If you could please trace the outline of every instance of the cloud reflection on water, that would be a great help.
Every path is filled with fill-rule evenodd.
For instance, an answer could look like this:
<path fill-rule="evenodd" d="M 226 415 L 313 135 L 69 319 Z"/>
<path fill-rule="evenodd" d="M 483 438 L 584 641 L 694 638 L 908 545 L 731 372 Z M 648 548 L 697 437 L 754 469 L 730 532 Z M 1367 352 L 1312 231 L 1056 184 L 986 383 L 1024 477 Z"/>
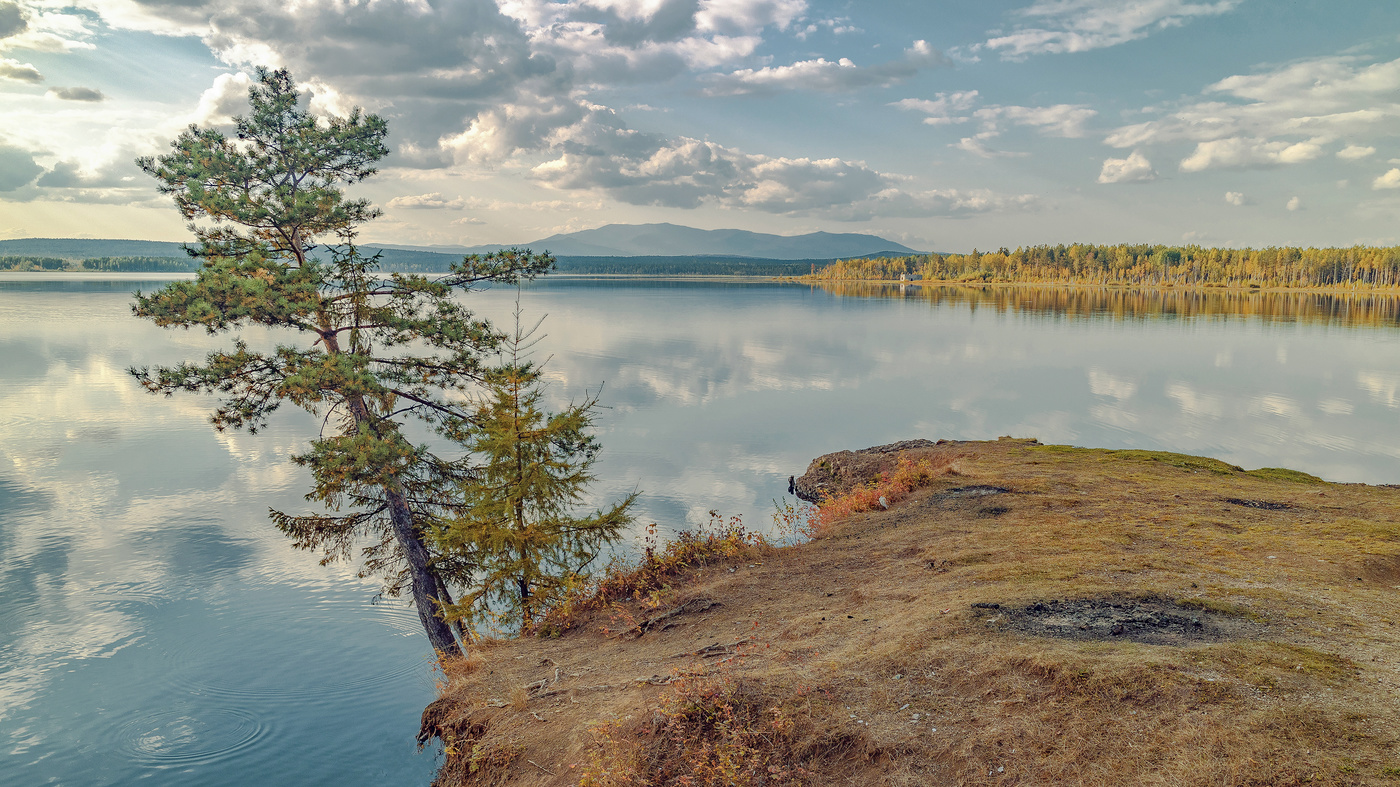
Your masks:
<path fill-rule="evenodd" d="M 1209 455 L 1249 467 L 1286 466 L 1343 481 L 1400 481 L 1400 343 L 1390 305 L 1275 299 L 1272 313 L 1259 300 L 1147 299 L 1002 291 L 989 297 L 883 298 L 772 284 L 555 280 L 533 285 L 520 295 L 528 320 L 548 313 L 540 346 L 556 407 L 605 384 L 599 420 L 603 449 L 591 501 L 600 504 L 641 488 L 641 518 L 670 530 L 703 522 L 712 508 L 763 527 L 773 498 L 818 454 L 912 437 L 983 439 L 1009 434 L 1091 446 L 1153 448 Z M 16 602 L 0 614 L 0 716 L 20 748 L 51 746 L 30 706 L 74 690 L 73 665 L 116 664 L 130 650 L 158 660 L 165 671 L 140 677 L 157 685 L 210 663 L 253 672 L 264 658 L 284 664 L 302 650 L 353 649 L 318 630 L 287 632 L 291 621 L 315 621 L 305 629 L 347 630 L 366 620 L 396 633 L 414 633 L 400 607 L 367 608 L 374 585 L 354 580 L 351 567 L 319 567 L 312 555 L 294 552 L 266 520 L 267 506 L 301 509 L 306 476 L 288 460 L 319 428 L 312 418 L 286 413 L 259 436 L 211 430 L 206 399 L 149 397 L 125 374 L 127 366 L 197 357 L 219 342 L 197 332 L 161 331 L 130 317 L 124 288 L 7 288 L 0 282 L 0 583 Z M 509 319 L 516 293 L 501 290 L 472 294 L 469 303 L 499 322 Z M 267 688 L 252 699 L 222 687 L 218 696 L 285 702 L 280 676 L 248 674 Z M 181 638 L 245 641 L 246 652 L 202 652 Z M 356 658 L 368 664 L 395 659 L 358 640 Z M 1211 304 L 1243 307 L 1244 317 L 1213 314 Z"/>

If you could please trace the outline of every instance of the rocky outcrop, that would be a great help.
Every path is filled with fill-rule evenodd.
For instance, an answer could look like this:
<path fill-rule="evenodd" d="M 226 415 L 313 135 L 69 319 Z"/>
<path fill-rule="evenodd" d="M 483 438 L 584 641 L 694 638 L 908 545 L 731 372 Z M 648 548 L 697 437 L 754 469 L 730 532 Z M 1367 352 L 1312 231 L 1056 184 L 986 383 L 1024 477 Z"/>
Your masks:
<path fill-rule="evenodd" d="M 911 439 L 855 451 L 845 450 L 826 454 L 813 460 L 804 474 L 793 481 L 792 490 L 797 497 L 808 502 L 816 503 L 870 481 L 895 467 L 901 455 L 910 452 L 917 454 L 927 453 L 938 447 L 954 444 L 954 441 L 940 440 L 936 442 L 924 439 Z"/>

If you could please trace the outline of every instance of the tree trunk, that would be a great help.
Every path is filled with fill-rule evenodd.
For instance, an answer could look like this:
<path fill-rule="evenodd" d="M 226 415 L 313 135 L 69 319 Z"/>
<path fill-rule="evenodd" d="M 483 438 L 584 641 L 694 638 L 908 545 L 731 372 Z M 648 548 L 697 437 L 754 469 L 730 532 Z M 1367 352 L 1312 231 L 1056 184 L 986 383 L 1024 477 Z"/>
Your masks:
<path fill-rule="evenodd" d="M 389 504 L 391 520 L 396 538 L 409 566 L 411 581 L 411 590 L 418 613 L 433 648 L 443 656 L 459 657 L 463 654 L 451 629 L 439 614 L 439 606 L 433 597 L 441 583 L 431 566 L 429 554 L 415 530 L 411 511 L 400 490 L 385 489 Z"/>
<path fill-rule="evenodd" d="M 396 541 L 408 564 L 411 581 L 411 592 L 420 618 L 433 649 L 442 656 L 462 657 L 463 653 L 451 629 L 439 614 L 440 605 L 434 596 L 444 584 L 431 565 L 431 558 L 415 527 L 413 514 L 401 489 L 395 483 L 383 485 L 390 512 L 390 519 Z M 345 399 L 356 426 L 366 425 L 373 429 L 374 423 L 363 397 L 352 395 Z M 341 352 L 333 331 L 326 329 L 322 334 L 327 354 L 336 355 Z M 324 319 L 322 325 L 328 325 Z"/>

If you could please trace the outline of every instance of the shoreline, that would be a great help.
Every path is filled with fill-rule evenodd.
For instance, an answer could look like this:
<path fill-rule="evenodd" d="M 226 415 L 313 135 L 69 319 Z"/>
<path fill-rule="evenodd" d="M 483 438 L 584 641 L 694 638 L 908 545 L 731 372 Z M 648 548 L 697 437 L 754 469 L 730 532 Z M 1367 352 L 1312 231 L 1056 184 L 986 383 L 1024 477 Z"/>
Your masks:
<path fill-rule="evenodd" d="M 1400 295 L 1400 285 L 1369 285 L 1364 288 L 1340 285 L 1329 287 L 1274 287 L 1214 284 L 1151 284 L 1072 282 L 998 282 L 939 280 L 902 281 L 885 279 L 826 279 L 805 277 L 773 277 L 778 280 L 814 286 L 831 285 L 856 285 L 914 287 L 957 287 L 973 289 L 1008 289 L 1012 288 L 1106 290 L 1181 292 L 1225 292 L 1245 294 L 1258 293 L 1310 293 L 1334 295 Z"/>

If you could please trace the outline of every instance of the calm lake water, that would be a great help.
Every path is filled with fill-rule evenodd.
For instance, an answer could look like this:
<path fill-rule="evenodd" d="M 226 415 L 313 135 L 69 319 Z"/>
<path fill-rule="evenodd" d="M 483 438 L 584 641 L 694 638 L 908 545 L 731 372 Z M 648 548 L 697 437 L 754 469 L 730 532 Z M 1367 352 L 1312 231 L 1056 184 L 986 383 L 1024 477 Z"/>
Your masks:
<path fill-rule="evenodd" d="M 265 518 L 268 507 L 298 510 L 308 479 L 287 461 L 319 426 L 311 418 L 288 412 L 260 435 L 216 434 L 205 421 L 209 403 L 196 397 L 156 398 L 141 392 L 124 369 L 197 357 L 219 342 L 201 333 L 160 330 L 129 316 L 129 291 L 154 282 L 0 277 L 0 616 L 0 781 L 6 784 L 295 785 L 425 785 L 437 761 L 414 749 L 418 715 L 434 693 L 426 644 L 413 613 L 399 602 L 375 603 L 376 585 L 292 549 Z M 548 315 L 541 344 L 556 405 L 603 386 L 598 502 L 642 489 L 639 519 L 672 530 L 702 523 L 711 509 L 761 527 L 792 476 L 818 454 L 914 437 L 980 439 L 1009 435 L 1088 446 L 1149 448 L 1208 455 L 1250 468 L 1283 465 L 1339 481 L 1400 483 L 1400 303 L 1305 296 L 1142 296 L 1086 291 L 860 288 L 832 291 L 780 283 L 558 279 L 534 285 L 519 295 L 526 317 Z M 509 320 L 515 290 L 470 295 L 483 314 Z"/>

